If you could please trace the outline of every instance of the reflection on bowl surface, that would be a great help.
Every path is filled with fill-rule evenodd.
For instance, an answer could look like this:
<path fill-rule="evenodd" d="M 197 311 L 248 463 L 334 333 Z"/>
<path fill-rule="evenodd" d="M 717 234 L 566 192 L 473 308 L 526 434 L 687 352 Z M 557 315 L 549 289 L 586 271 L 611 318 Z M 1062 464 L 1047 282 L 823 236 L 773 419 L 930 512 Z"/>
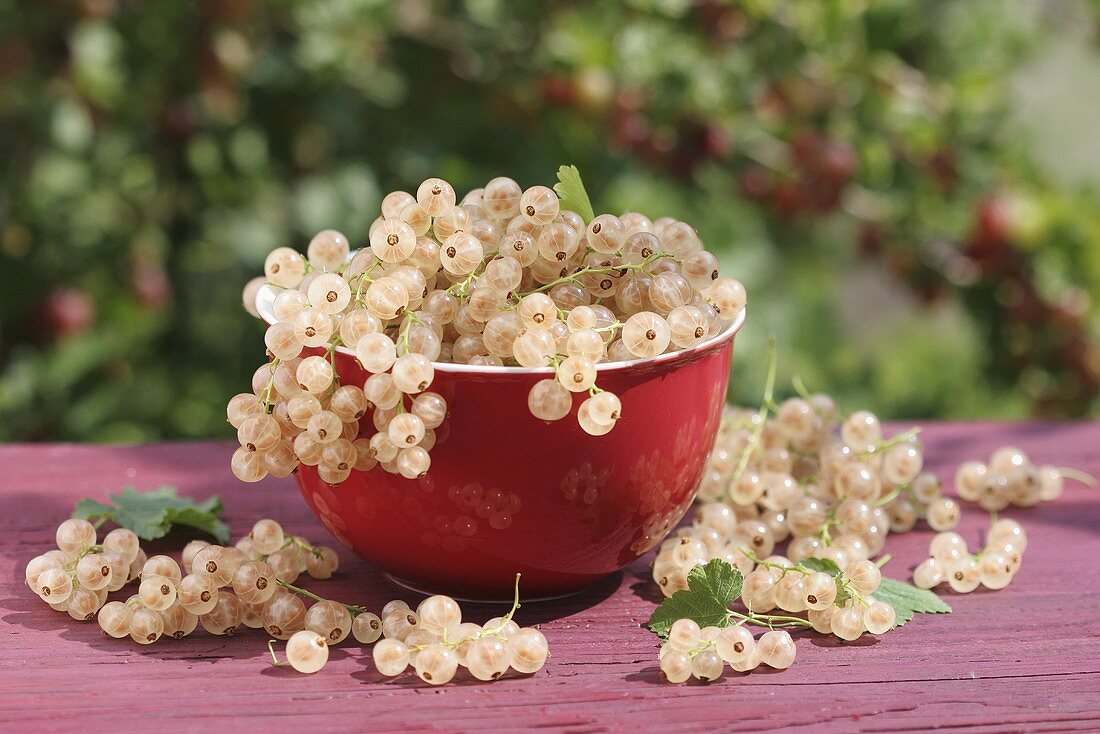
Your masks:
<path fill-rule="evenodd" d="M 446 398 L 450 414 L 438 429 L 429 473 L 413 481 L 377 468 L 354 473 L 335 487 L 320 480 L 314 467 L 300 466 L 296 477 L 308 504 L 338 540 L 380 568 L 414 587 L 469 598 L 510 599 L 516 572 L 522 573 L 521 592 L 527 599 L 575 592 L 622 568 L 659 543 L 690 506 L 718 427 L 732 358 L 733 338 L 744 317 L 713 339 L 681 353 L 600 371 L 599 385 L 622 398 L 622 416 L 611 433 L 596 438 L 584 432 L 576 422 L 576 411 L 585 395 L 575 395 L 572 414 L 551 424 L 530 415 L 526 394 L 546 371 L 441 365 L 431 389 Z M 351 355 L 338 351 L 335 364 L 343 384 L 362 384 L 367 375 Z M 374 429 L 369 413 L 361 422 L 368 436 Z"/>

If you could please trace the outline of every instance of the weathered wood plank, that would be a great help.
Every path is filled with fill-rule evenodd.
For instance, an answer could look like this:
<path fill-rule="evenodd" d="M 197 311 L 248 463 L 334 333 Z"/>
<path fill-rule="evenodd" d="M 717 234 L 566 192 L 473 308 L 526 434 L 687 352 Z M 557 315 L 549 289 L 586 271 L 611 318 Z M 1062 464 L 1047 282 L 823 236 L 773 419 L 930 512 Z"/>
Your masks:
<path fill-rule="evenodd" d="M 743 730 L 902 731 L 941 728 L 947 731 L 1095 731 L 1100 729 L 1100 615 L 1095 613 L 1100 577 L 1100 491 L 1073 485 L 1058 503 L 1005 513 L 1024 522 L 1030 541 L 1021 572 L 1007 590 L 948 597 L 957 612 L 950 616 L 925 616 L 880 639 L 846 644 L 801 634 L 796 663 L 790 670 L 732 674 L 712 685 L 669 686 L 658 679 L 654 639 L 642 626 L 656 602 L 643 562 L 574 599 L 525 606 L 517 617 L 522 624 L 539 624 L 551 643 L 552 658 L 541 673 L 483 685 L 466 677 L 441 689 L 429 689 L 411 677 L 386 682 L 372 669 L 368 651 L 354 644 L 337 647 L 323 672 L 307 678 L 269 665 L 262 633 L 219 639 L 199 632 L 184 641 L 163 641 L 147 648 L 103 637 L 95 625 L 79 624 L 45 607 L 21 582 L 27 559 L 52 546 L 52 530 L 81 496 L 100 497 L 128 483 L 143 488 L 172 483 L 192 497 L 222 494 L 234 532 L 244 532 L 260 514 L 276 517 L 292 531 L 327 543 L 327 533 L 308 511 L 290 481 L 266 481 L 256 488 L 237 484 L 226 468 L 230 447 L 212 442 L 131 447 L 0 446 L 0 731 L 208 730 L 233 715 L 242 732 L 294 725 L 312 731 L 367 729 L 373 731 L 550 728 L 573 732 L 676 727 L 684 731 Z M 949 477 L 958 461 L 984 455 L 1003 442 L 1020 445 L 1040 461 L 1100 473 L 1100 425 L 1092 424 L 931 424 L 924 433 L 930 467 Z M 341 549 L 342 570 L 333 580 L 308 584 L 323 595 L 379 606 L 390 598 L 411 596 Z M 926 552 L 929 530 L 889 538 L 887 574 L 902 578 Z M 975 543 L 985 521 L 978 511 L 965 514 L 960 531 Z M 466 613 L 478 621 L 498 613 L 500 608 L 470 605 Z"/>

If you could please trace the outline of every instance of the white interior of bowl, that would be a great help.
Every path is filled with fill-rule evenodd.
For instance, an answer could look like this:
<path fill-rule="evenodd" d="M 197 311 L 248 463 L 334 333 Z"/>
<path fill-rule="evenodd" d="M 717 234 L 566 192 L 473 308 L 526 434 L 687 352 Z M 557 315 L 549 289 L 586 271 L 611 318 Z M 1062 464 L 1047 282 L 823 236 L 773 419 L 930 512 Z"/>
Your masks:
<path fill-rule="evenodd" d="M 597 365 L 597 372 L 609 372 L 632 367 L 643 363 L 647 364 L 660 363 L 705 351 L 733 337 L 743 325 L 746 317 L 745 309 L 738 316 L 716 335 L 688 349 L 665 353 L 652 358 L 641 358 L 633 360 L 602 363 Z M 551 367 L 532 368 L 511 366 L 486 366 L 462 364 L 447 362 L 432 362 L 436 371 L 456 373 L 499 374 L 552 374 L 555 370 Z M 273 302 L 281 290 L 277 287 L 265 284 L 259 289 L 256 299 L 256 308 L 262 319 L 269 325 L 276 321 L 273 311 Z M 335 351 L 354 357 L 354 350 L 343 346 L 338 346 Z"/>

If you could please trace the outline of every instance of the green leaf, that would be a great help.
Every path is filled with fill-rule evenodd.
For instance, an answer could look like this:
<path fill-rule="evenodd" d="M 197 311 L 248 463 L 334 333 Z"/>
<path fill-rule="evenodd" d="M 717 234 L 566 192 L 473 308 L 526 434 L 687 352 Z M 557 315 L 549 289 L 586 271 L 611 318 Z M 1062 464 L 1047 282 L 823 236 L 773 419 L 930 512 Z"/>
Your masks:
<path fill-rule="evenodd" d="M 880 585 L 873 595 L 876 599 L 888 603 L 894 608 L 896 616 L 895 626 L 901 626 L 912 619 L 916 613 L 948 613 L 952 611 L 951 607 L 930 591 L 921 589 L 904 582 L 884 577 L 881 581 Z"/>
<path fill-rule="evenodd" d="M 114 511 L 114 507 L 94 500 L 85 498 L 79 501 L 75 507 L 71 517 L 81 519 L 91 519 L 106 516 L 110 516 Z"/>
<path fill-rule="evenodd" d="M 219 502 L 219 511 L 215 513 L 204 511 L 198 508 L 186 508 L 175 510 L 169 510 L 167 518 L 170 525 L 175 526 L 187 526 L 206 533 L 216 538 L 222 545 L 230 540 L 230 531 L 228 527 L 219 517 L 221 511 Z"/>
<path fill-rule="evenodd" d="M 835 577 L 841 576 L 842 571 L 838 565 L 833 561 L 829 559 L 815 558 L 806 558 L 797 564 L 811 571 L 823 572 Z"/>
<path fill-rule="evenodd" d="M 187 526 L 209 534 L 222 543 L 227 543 L 231 535 L 228 526 L 219 518 L 225 508 L 218 497 L 212 497 L 201 503 L 195 503 L 192 499 L 179 497 L 175 488 L 163 486 L 147 492 L 139 492 L 128 486 L 119 493 L 110 497 L 113 504 L 107 504 L 88 499 L 81 500 L 74 509 L 73 517 L 91 520 L 110 520 L 133 531 L 142 539 L 151 540 L 162 537 L 174 526 Z"/>
<path fill-rule="evenodd" d="M 595 216 L 591 202 L 580 176 L 579 170 L 574 166 L 563 166 L 557 170 L 558 182 L 553 187 L 559 198 L 562 209 L 577 212 L 586 223 L 591 221 Z"/>
<path fill-rule="evenodd" d="M 729 606 L 741 592 L 743 580 L 741 573 L 724 560 L 714 559 L 706 564 L 697 566 L 690 571 L 687 580 L 689 589 L 677 591 L 672 597 L 665 600 L 652 614 L 647 624 L 650 630 L 662 637 L 666 637 L 670 627 L 678 619 L 691 618 L 702 627 L 711 626 L 725 627 L 730 623 Z"/>

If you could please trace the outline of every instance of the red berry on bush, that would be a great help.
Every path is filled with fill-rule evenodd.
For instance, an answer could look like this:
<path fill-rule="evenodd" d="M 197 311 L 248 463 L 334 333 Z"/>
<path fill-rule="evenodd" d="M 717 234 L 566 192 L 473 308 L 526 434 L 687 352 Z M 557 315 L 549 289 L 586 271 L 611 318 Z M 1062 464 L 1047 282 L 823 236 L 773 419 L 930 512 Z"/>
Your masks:
<path fill-rule="evenodd" d="M 758 202 L 763 201 L 771 195 L 773 188 L 772 176 L 767 169 L 759 165 L 752 165 L 741 174 L 740 181 L 741 194 L 747 199 Z"/>
<path fill-rule="evenodd" d="M 42 312 L 49 331 L 54 337 L 65 337 L 76 336 L 85 332 L 94 322 L 96 311 L 94 303 L 86 293 L 78 289 L 66 287 L 57 287 L 47 296 L 42 307 Z"/>
<path fill-rule="evenodd" d="M 976 215 L 976 226 L 975 239 L 985 245 L 995 247 L 999 247 L 1007 244 L 1011 234 L 1011 215 L 1007 201 L 999 197 L 993 196 L 982 199 L 977 206 Z"/>
<path fill-rule="evenodd" d="M 576 88 L 571 78 L 564 75 L 552 74 L 542 77 L 540 84 L 541 92 L 544 99 L 551 105 L 563 107 L 571 106 L 576 101 Z"/>
<path fill-rule="evenodd" d="M 171 285 L 163 268 L 159 265 L 147 262 L 136 262 L 133 268 L 132 277 L 132 286 L 137 299 L 142 306 L 154 310 L 161 310 L 170 299 L 172 294 Z"/>
<path fill-rule="evenodd" d="M 821 151 L 818 162 L 818 173 L 827 180 L 839 184 L 844 184 L 851 180 L 856 171 L 857 163 L 855 151 L 847 143 L 833 141 L 826 144 Z"/>

